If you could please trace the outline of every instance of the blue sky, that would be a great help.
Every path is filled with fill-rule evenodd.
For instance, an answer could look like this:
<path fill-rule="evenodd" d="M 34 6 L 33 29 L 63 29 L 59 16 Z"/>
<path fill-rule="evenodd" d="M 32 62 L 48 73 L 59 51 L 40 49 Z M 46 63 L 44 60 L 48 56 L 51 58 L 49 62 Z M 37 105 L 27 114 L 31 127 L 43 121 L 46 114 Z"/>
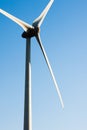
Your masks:
<path fill-rule="evenodd" d="M 55 0 L 53 5 L 48 14 L 41 27 L 41 33 L 42 41 L 47 53 L 55 75 L 64 101 L 65 107 L 66 108 L 62 109 L 52 80 L 49 71 L 47 67 L 40 49 L 35 39 L 36 38 L 32 39 L 32 49 L 31 47 L 32 55 L 32 103 L 33 111 L 32 109 L 33 115 L 33 130 L 59 130 L 57 129 L 64 130 L 87 130 L 87 100 L 86 102 L 87 96 L 87 35 L 87 0 Z M 25 57 L 25 39 L 22 39 L 21 35 L 23 31 L 19 26 L 2 15 L 0 13 L 0 75 L 0 129 L 3 130 L 23 130 L 23 122 L 24 100 L 24 91 Z M 11 0 L 0 0 L 0 8 L 1 8 L 23 20 L 31 24 L 34 19 L 39 15 L 48 2 L 48 0 L 17 0 L 19 1 Z"/>

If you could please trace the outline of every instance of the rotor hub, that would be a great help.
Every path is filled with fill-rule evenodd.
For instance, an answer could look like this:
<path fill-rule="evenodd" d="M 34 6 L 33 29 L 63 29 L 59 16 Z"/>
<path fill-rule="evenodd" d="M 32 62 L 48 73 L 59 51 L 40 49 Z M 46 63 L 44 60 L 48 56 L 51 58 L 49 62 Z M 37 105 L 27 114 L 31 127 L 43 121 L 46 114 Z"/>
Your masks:
<path fill-rule="evenodd" d="M 22 37 L 25 38 L 30 38 L 35 36 L 40 32 L 40 28 L 39 27 L 36 27 L 32 28 L 31 29 L 29 28 L 25 33 L 25 30 L 22 34 Z"/>

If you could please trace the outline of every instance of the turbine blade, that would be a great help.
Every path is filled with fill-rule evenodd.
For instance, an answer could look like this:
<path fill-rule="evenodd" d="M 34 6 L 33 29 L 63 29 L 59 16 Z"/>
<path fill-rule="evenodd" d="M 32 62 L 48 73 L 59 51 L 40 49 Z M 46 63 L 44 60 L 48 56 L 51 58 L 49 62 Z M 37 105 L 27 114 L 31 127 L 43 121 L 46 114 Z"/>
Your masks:
<path fill-rule="evenodd" d="M 39 17 L 34 20 L 32 25 L 36 27 L 36 26 L 40 27 L 44 19 L 50 8 L 54 0 L 50 0 L 50 1 L 43 11 L 40 15 Z"/>
<path fill-rule="evenodd" d="M 15 22 L 19 25 L 25 30 L 23 31 L 27 31 L 29 28 L 33 28 L 34 27 L 30 25 L 19 19 L 12 15 L 1 9 L 0 8 L 0 13 L 1 13 L 10 19 Z"/>
<path fill-rule="evenodd" d="M 44 57 L 50 72 L 54 83 L 55 85 L 56 90 L 58 94 L 62 107 L 63 108 L 64 108 L 64 104 L 62 98 L 60 91 L 55 78 L 53 71 L 50 64 L 46 53 L 41 41 L 39 33 L 36 37 L 36 38 L 38 42 Z"/>

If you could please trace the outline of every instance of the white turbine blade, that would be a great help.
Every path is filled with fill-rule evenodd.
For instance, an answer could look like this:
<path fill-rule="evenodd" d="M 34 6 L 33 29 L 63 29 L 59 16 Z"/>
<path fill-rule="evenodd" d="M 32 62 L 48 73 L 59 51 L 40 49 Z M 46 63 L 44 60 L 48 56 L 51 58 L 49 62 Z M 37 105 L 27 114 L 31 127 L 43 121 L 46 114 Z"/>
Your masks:
<path fill-rule="evenodd" d="M 19 25 L 26 31 L 30 28 L 32 28 L 34 27 L 30 25 L 19 19 L 12 15 L 1 9 L 0 8 L 0 13 L 1 13 L 10 19 L 15 22 Z"/>
<path fill-rule="evenodd" d="M 41 41 L 39 33 L 37 37 L 36 35 L 36 38 L 39 44 L 41 49 L 46 62 L 50 72 L 55 85 L 55 87 L 57 91 L 59 97 L 62 107 L 63 108 L 64 108 L 64 104 L 62 98 L 60 91 L 55 78 L 53 71 L 50 64 L 46 53 Z"/>
<path fill-rule="evenodd" d="M 32 25 L 35 26 L 36 26 L 40 27 L 44 19 L 50 8 L 54 0 L 50 0 L 50 1 L 46 7 L 40 15 L 39 17 L 34 20 Z"/>

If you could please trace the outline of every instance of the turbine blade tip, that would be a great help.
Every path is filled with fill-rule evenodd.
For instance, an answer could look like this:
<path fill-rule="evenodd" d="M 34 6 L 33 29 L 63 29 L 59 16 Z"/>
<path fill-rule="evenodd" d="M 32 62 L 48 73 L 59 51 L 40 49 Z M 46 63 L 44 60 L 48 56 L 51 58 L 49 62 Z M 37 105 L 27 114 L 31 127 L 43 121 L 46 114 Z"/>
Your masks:
<path fill-rule="evenodd" d="M 62 106 L 62 109 L 64 109 L 64 103 Z"/>

